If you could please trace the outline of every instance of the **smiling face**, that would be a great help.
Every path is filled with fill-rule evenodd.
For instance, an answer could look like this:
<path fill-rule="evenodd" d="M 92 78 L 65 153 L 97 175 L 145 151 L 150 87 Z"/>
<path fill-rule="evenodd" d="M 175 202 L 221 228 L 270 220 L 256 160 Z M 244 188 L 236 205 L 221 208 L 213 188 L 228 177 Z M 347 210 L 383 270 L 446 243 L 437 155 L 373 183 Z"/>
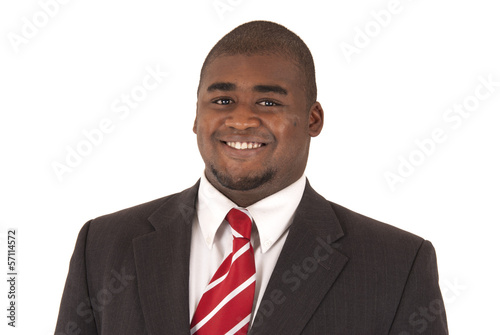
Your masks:
<path fill-rule="evenodd" d="M 303 72 L 291 61 L 279 55 L 233 55 L 217 57 L 206 68 L 199 87 L 196 118 L 193 130 L 197 135 L 198 146 L 205 164 L 205 176 L 220 191 L 240 206 L 245 207 L 286 187 L 300 178 L 304 171 L 307 161 L 310 138 L 319 134 L 323 123 L 323 112 L 319 103 L 315 102 L 312 106 L 307 106 Z"/>

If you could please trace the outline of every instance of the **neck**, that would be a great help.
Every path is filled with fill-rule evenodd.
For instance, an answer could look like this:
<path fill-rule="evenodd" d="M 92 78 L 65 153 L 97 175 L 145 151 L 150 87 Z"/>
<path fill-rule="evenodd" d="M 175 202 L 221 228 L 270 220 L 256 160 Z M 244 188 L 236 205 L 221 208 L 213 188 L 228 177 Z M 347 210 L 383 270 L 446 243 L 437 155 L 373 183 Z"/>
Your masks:
<path fill-rule="evenodd" d="M 279 183 L 275 180 L 267 182 L 251 190 L 237 190 L 229 188 L 223 185 L 213 176 L 205 174 L 207 179 L 215 188 L 238 206 L 245 208 L 265 198 L 282 190 L 300 179 L 301 176 L 296 177 L 286 181 L 282 180 Z"/>
<path fill-rule="evenodd" d="M 247 207 L 279 191 L 271 192 L 259 191 L 260 187 L 254 190 L 246 191 L 233 190 L 223 187 L 219 187 L 222 185 L 214 185 L 219 191 L 236 204 L 240 207 L 246 208 Z"/>

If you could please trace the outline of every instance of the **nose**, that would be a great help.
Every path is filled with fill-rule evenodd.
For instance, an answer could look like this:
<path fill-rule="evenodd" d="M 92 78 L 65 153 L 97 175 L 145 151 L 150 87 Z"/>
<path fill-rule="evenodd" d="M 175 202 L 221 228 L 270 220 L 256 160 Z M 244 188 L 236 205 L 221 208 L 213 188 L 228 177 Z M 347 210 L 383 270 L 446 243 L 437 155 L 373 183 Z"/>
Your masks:
<path fill-rule="evenodd" d="M 254 112 L 250 106 L 243 105 L 239 105 L 231 111 L 230 116 L 229 114 L 225 121 L 225 126 L 239 130 L 244 130 L 250 128 L 255 128 L 259 127 L 261 123 L 258 115 Z"/>

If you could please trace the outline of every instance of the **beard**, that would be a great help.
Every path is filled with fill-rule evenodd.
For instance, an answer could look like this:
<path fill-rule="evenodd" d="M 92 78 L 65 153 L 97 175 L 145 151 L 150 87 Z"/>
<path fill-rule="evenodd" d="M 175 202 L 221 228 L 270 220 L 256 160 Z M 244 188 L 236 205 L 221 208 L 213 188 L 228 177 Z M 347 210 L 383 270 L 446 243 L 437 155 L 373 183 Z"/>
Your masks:
<path fill-rule="evenodd" d="M 245 191 L 252 190 L 270 181 L 274 178 L 276 171 L 272 169 L 269 169 L 263 173 L 259 175 L 253 176 L 248 176 L 241 178 L 236 178 L 226 173 L 219 171 L 212 165 L 210 167 L 211 171 L 221 185 L 227 188 L 232 190 Z"/>

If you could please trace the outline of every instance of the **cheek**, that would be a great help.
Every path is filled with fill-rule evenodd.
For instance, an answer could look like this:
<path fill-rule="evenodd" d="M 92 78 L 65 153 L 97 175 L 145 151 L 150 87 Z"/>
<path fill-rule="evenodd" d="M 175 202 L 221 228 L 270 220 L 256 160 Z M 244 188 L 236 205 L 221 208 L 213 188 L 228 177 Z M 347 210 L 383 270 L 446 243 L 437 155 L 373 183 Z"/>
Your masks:
<path fill-rule="evenodd" d="M 284 117 L 278 117 L 271 119 L 266 122 L 269 129 L 273 132 L 276 137 L 283 137 L 290 136 L 289 134 L 296 132 L 299 126 L 301 121 L 298 117 L 291 115 Z"/>
<path fill-rule="evenodd" d="M 210 139 L 209 130 L 206 124 L 206 123 L 199 122 L 204 120 L 202 120 L 200 118 L 196 131 L 197 141 L 198 147 L 202 155 L 206 155 L 208 150 L 207 147 L 210 143 Z"/>
<path fill-rule="evenodd" d="M 203 114 L 198 116 L 197 132 L 197 143 L 200 153 L 204 160 L 213 160 L 217 155 L 217 146 L 218 142 L 215 140 L 214 135 L 216 133 L 219 122 L 215 117 L 209 115 Z"/>
<path fill-rule="evenodd" d="M 197 125 L 197 131 L 198 139 L 200 140 L 207 141 L 213 131 L 214 127 L 214 119 L 209 117 L 205 115 L 201 116 L 198 116 Z"/>
<path fill-rule="evenodd" d="M 208 133 L 212 134 L 223 125 L 225 120 L 225 115 L 222 113 L 218 113 L 213 111 L 207 110 L 209 111 L 204 111 L 199 113 L 197 117 L 197 129 L 206 135 Z"/>
<path fill-rule="evenodd" d="M 273 123 L 273 131 L 276 137 L 281 138 L 286 141 L 297 142 L 304 137 L 304 135 L 308 133 L 308 128 L 306 123 L 303 118 L 296 116 L 290 116 L 284 119 L 278 120 Z"/>
<path fill-rule="evenodd" d="M 286 156 L 288 156 L 293 160 L 299 157 L 303 153 L 307 152 L 308 142 L 309 137 L 308 132 L 308 127 L 306 122 L 302 118 L 298 117 L 291 117 L 286 123 L 282 123 L 277 129 L 276 137 L 280 136 L 279 137 L 281 148 Z"/>

